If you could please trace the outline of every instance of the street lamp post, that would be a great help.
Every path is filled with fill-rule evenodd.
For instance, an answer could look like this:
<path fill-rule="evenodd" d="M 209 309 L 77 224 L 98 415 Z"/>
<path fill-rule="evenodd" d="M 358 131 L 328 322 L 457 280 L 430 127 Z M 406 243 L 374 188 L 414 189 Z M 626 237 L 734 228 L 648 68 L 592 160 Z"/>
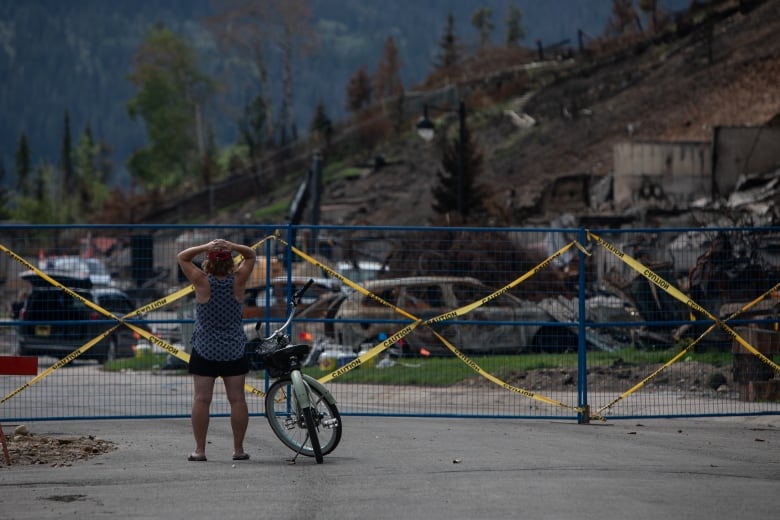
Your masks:
<path fill-rule="evenodd" d="M 458 116 L 459 128 L 457 167 L 457 210 L 463 217 L 465 214 L 465 142 L 466 134 L 465 125 L 466 113 L 464 101 L 460 101 L 457 111 Z M 423 117 L 418 121 L 417 126 L 418 135 L 426 141 L 432 140 L 435 133 L 435 126 L 428 116 L 428 104 L 423 104 Z M 429 108 L 447 112 L 453 112 L 455 110 L 432 106 Z"/>
<path fill-rule="evenodd" d="M 317 241 L 318 229 L 320 222 L 321 201 L 322 181 L 322 155 L 318 149 L 314 154 L 311 173 L 311 184 L 310 188 L 312 196 L 312 224 L 313 224 L 311 236 L 311 252 L 314 254 L 318 253 Z"/>

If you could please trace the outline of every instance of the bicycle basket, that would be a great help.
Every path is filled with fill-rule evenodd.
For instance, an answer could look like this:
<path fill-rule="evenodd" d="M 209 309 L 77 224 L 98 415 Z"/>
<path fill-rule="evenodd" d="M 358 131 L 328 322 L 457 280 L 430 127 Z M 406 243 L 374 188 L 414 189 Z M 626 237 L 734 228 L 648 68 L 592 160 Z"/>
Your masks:
<path fill-rule="evenodd" d="M 291 372 L 291 360 L 293 357 L 297 358 L 299 364 L 307 355 L 311 347 L 306 344 L 298 344 L 296 345 L 289 345 L 283 348 L 261 354 L 264 360 L 266 372 L 273 378 L 278 378 Z"/>

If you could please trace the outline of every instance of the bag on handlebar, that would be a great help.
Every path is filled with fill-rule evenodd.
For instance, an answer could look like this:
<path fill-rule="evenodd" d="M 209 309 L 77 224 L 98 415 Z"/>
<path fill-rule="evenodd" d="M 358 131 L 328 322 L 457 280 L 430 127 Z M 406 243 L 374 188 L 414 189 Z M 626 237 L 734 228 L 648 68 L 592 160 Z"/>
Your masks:
<path fill-rule="evenodd" d="M 275 356 L 273 351 L 261 353 L 260 356 L 262 357 L 265 370 L 271 378 L 278 378 L 290 372 L 289 365 L 284 365 L 279 362 L 280 360 Z"/>
<path fill-rule="evenodd" d="M 283 347 L 264 344 L 262 340 L 258 339 L 254 339 L 246 343 L 246 354 L 249 358 L 251 370 L 265 370 L 271 378 L 278 378 L 290 372 L 291 368 L 290 361 L 293 355 L 301 362 L 305 359 L 311 347 L 305 344 L 293 345 L 287 345 Z"/>
<path fill-rule="evenodd" d="M 280 347 L 276 345 L 269 345 L 264 343 L 262 339 L 258 338 L 254 338 L 246 343 L 245 352 L 249 360 L 250 370 L 265 370 L 271 378 L 278 378 L 290 372 L 289 359 L 286 354 L 279 352 Z"/>

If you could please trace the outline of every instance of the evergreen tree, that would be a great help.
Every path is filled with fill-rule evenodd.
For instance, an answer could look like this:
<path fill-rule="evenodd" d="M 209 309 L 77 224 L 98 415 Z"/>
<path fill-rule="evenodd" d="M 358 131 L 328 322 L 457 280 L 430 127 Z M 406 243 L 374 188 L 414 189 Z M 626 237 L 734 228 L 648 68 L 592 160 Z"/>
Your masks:
<path fill-rule="evenodd" d="M 106 172 L 101 170 L 102 155 L 104 151 L 104 145 L 95 142 L 89 124 L 80 138 L 76 148 L 75 155 L 76 188 L 74 192 L 77 196 L 78 205 L 72 213 L 73 217 L 78 220 L 88 220 L 101 208 L 109 193 L 107 185 L 107 177 Z"/>
<path fill-rule="evenodd" d="M 437 173 L 437 182 L 432 189 L 432 194 L 434 201 L 432 205 L 435 212 L 441 214 L 458 213 L 459 180 L 460 142 L 456 137 L 445 144 L 441 165 Z M 475 142 L 471 137 L 468 127 L 464 126 L 463 159 L 463 193 L 464 197 L 463 214 L 464 219 L 477 213 L 483 209 L 484 188 L 478 185 L 476 180 L 482 170 L 482 154 Z"/>
<path fill-rule="evenodd" d="M 488 8 L 483 7 L 478 9 L 472 14 L 471 21 L 472 25 L 478 30 L 480 39 L 480 47 L 485 47 L 489 42 L 491 34 L 494 28 L 494 25 L 492 21 L 492 10 Z"/>
<path fill-rule="evenodd" d="M 385 42 L 382 58 L 379 63 L 377 69 L 373 82 L 373 95 L 378 100 L 391 97 L 396 97 L 404 92 L 403 86 L 400 75 L 400 64 L 397 47 L 394 39 L 391 35 Z"/>
<path fill-rule="evenodd" d="M 293 35 L 289 26 L 285 25 L 283 31 L 285 36 L 281 43 L 284 58 L 283 67 L 282 96 L 279 121 L 280 131 L 280 144 L 283 148 L 287 146 L 288 142 L 288 129 L 294 120 L 293 88 L 292 69 L 293 39 Z"/>
<path fill-rule="evenodd" d="M 639 0 L 638 6 L 641 11 L 645 13 L 650 22 L 650 29 L 653 33 L 657 31 L 658 19 L 658 4 L 657 0 Z"/>
<path fill-rule="evenodd" d="M 309 126 L 309 131 L 312 138 L 320 148 L 327 148 L 329 145 L 332 132 L 332 123 L 326 113 L 323 99 L 319 97 L 314 114 Z"/>
<path fill-rule="evenodd" d="M 522 11 L 512 2 L 510 2 L 507 12 L 506 21 L 506 38 L 505 42 L 507 47 L 515 47 L 519 46 L 519 42 L 525 38 L 525 31 L 522 25 Z"/>
<path fill-rule="evenodd" d="M 435 65 L 437 69 L 445 69 L 454 66 L 459 60 L 459 49 L 454 27 L 455 21 L 454 16 L 451 11 L 447 16 L 447 21 L 444 32 L 439 42 L 440 53 L 437 61 Z"/>
<path fill-rule="evenodd" d="M 370 78 L 365 66 L 361 66 L 350 79 L 347 86 L 347 94 L 346 109 L 354 115 L 356 115 L 365 108 L 370 105 L 373 96 Z"/>
<path fill-rule="evenodd" d="M 26 135 L 23 131 L 19 139 L 15 157 L 17 179 L 16 188 L 19 195 L 24 197 L 31 195 L 31 181 L 30 177 L 31 173 L 31 154 Z"/>
<path fill-rule="evenodd" d="M 10 190 L 6 185 L 6 177 L 7 175 L 4 158 L 0 157 L 0 220 L 8 219 L 11 215 L 10 206 L 11 195 Z"/>
<path fill-rule="evenodd" d="M 635 25 L 639 32 L 642 32 L 641 22 L 633 6 L 633 0 L 612 0 L 612 8 L 607 30 L 608 35 L 621 36 L 630 33 L 633 25 Z"/>
<path fill-rule="evenodd" d="M 51 189 L 53 176 L 53 168 L 48 165 L 41 165 L 36 172 L 35 178 L 30 181 L 34 186 L 30 189 L 31 193 L 18 199 L 13 215 L 16 219 L 29 222 L 33 224 L 48 224 L 62 221 L 62 215 L 57 213 L 62 209 L 62 204 L 54 204 L 49 194 Z"/>
<path fill-rule="evenodd" d="M 210 124 L 208 131 L 207 138 L 207 142 L 201 164 L 201 181 L 203 186 L 206 187 L 210 186 L 219 175 L 219 166 L 217 161 L 218 147 L 216 141 L 215 132 L 213 126 Z"/>
<path fill-rule="evenodd" d="M 98 180 L 104 185 L 108 185 L 113 177 L 114 171 L 114 164 L 112 160 L 113 153 L 113 149 L 109 143 L 102 138 L 97 144 L 97 153 L 95 165 L 98 173 Z"/>
<path fill-rule="evenodd" d="M 244 112 L 239 122 L 239 130 L 242 142 L 247 146 L 249 152 L 249 156 L 252 160 L 259 159 L 265 143 L 269 142 L 271 137 L 267 132 L 267 119 L 268 115 L 264 98 L 262 95 L 257 95 L 255 99 L 244 108 Z"/>
<path fill-rule="evenodd" d="M 76 186 L 76 175 L 74 171 L 73 160 L 73 151 L 72 147 L 70 123 L 69 112 L 66 110 L 64 114 L 63 135 L 63 139 L 60 157 L 60 169 L 62 176 L 62 186 L 65 193 L 72 193 Z"/>
<path fill-rule="evenodd" d="M 294 75 L 292 70 L 295 54 L 309 54 L 317 45 L 316 32 L 312 26 L 312 11 L 307 0 L 276 0 L 272 2 L 268 0 L 254 0 L 266 4 L 270 4 L 274 10 L 272 33 L 276 44 L 281 50 L 283 55 L 282 100 L 279 119 L 283 137 L 282 146 L 287 144 L 286 136 L 288 131 L 292 142 L 297 141 L 297 127 L 295 121 L 295 106 L 293 96 Z"/>
<path fill-rule="evenodd" d="M 35 178 L 33 197 L 38 203 L 43 203 L 45 200 L 48 193 L 48 185 L 53 175 L 51 175 L 51 168 L 42 164 L 38 169 Z"/>

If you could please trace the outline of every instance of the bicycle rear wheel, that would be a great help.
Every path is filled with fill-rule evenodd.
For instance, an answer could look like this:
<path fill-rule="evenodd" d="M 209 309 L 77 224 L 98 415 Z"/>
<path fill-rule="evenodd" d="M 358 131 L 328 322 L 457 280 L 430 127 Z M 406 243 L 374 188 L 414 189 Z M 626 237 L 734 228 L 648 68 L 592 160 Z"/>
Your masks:
<path fill-rule="evenodd" d="M 311 437 L 308 433 L 307 421 L 303 409 L 299 406 L 292 390 L 292 383 L 288 376 L 273 383 L 269 389 L 265 398 L 265 409 L 266 417 L 273 432 L 287 447 L 306 456 L 316 457 Z M 325 455 L 333 451 L 340 441 L 342 432 L 341 418 L 336 405 L 329 403 L 317 389 L 303 382 L 308 393 L 310 403 L 311 419 L 319 442 L 321 454 Z"/>

